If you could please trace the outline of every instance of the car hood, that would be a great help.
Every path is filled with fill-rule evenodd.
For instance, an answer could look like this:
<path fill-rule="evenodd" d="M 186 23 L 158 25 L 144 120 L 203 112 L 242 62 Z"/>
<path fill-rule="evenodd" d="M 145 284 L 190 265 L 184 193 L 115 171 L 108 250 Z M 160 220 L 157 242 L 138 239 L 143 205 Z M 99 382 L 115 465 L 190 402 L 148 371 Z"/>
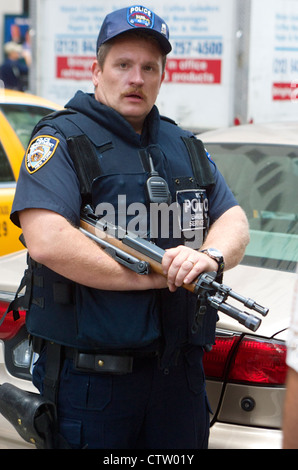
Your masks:
<path fill-rule="evenodd" d="M 226 302 L 231 304 L 242 310 L 255 315 L 262 319 L 261 325 L 258 329 L 255 334 L 261 336 L 270 337 L 274 336 L 287 329 L 289 325 L 292 306 L 293 295 L 296 278 L 296 274 L 292 273 L 261 268 L 240 265 L 224 273 L 223 283 L 232 288 L 232 290 L 245 297 L 251 298 L 261 305 L 270 309 L 266 317 L 263 317 L 259 314 L 247 308 L 241 303 L 229 297 Z M 224 329 L 233 330 L 250 333 L 250 330 L 240 324 L 236 321 L 224 314 L 220 313 L 220 320 L 217 326 Z M 286 339 L 286 334 L 284 331 L 284 335 L 280 335 L 280 339 Z"/>
<path fill-rule="evenodd" d="M 297 136 L 298 132 L 298 121 L 292 122 L 287 121 L 283 122 L 274 122 L 255 124 L 249 124 L 216 129 L 204 132 L 195 136 L 204 142 L 208 146 L 209 143 L 227 143 L 231 144 L 242 143 L 251 143 L 285 145 L 298 145 L 298 140 Z"/>
<path fill-rule="evenodd" d="M 18 287 L 23 276 L 25 270 L 27 266 L 26 258 L 27 252 L 26 250 L 21 250 L 21 251 L 11 254 L 0 257 L 0 291 L 10 292 L 15 293 Z"/>

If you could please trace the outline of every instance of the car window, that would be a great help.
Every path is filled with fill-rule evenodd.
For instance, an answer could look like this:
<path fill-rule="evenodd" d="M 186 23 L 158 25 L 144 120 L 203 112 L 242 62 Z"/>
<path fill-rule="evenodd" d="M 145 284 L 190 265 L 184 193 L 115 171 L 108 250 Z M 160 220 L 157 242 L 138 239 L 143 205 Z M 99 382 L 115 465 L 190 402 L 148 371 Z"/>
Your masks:
<path fill-rule="evenodd" d="M 14 181 L 14 178 L 12 170 L 6 154 L 0 141 L 0 184 Z"/>
<path fill-rule="evenodd" d="M 251 240 L 247 248 L 243 264 L 247 264 L 281 270 L 294 271 L 298 260 L 298 147 L 292 146 L 245 144 L 207 144 L 206 147 L 232 190 L 239 203 L 246 212 L 250 225 Z"/>
<path fill-rule="evenodd" d="M 48 114 L 52 112 L 53 110 L 43 107 L 27 105 L 13 104 L 0 104 L 0 108 L 18 136 L 23 146 L 26 148 L 29 142 L 33 128 L 39 121 L 43 117 Z"/>

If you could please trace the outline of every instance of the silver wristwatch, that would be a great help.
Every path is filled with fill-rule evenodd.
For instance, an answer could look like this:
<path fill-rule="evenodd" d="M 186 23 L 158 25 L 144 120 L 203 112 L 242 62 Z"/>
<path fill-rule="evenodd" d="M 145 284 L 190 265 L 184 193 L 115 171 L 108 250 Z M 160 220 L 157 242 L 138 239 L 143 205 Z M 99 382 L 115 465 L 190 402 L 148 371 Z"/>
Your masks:
<path fill-rule="evenodd" d="M 209 248 L 207 249 L 201 250 L 201 252 L 206 254 L 211 258 L 215 260 L 218 264 L 217 276 L 219 276 L 223 273 L 225 265 L 223 256 L 221 252 L 218 249 L 214 248 Z"/>

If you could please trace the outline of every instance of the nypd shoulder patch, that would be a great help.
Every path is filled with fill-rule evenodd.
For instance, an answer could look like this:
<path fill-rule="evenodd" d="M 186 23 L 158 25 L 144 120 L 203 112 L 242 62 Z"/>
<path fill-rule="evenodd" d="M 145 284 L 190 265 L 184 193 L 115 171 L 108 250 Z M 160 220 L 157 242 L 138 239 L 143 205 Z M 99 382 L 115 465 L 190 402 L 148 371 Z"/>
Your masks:
<path fill-rule="evenodd" d="M 59 143 L 59 139 L 53 137 L 45 135 L 41 135 L 33 139 L 30 143 L 27 150 L 25 158 L 26 165 L 27 171 L 31 174 L 35 172 L 41 168 L 54 154 L 56 150 Z"/>

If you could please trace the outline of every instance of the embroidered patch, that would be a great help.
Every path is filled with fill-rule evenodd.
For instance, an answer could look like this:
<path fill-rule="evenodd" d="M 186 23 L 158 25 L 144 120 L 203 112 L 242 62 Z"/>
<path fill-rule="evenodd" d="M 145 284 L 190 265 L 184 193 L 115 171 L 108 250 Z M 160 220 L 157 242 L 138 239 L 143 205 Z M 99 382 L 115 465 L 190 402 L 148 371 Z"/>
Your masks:
<path fill-rule="evenodd" d="M 209 213 L 207 193 L 205 189 L 191 189 L 187 190 L 181 190 L 176 192 L 176 199 L 181 209 L 180 219 L 179 221 L 181 230 L 185 238 L 185 244 L 191 247 L 198 249 L 203 243 L 208 232 L 209 224 Z"/>
<path fill-rule="evenodd" d="M 35 138 L 30 142 L 26 155 L 25 159 L 26 163 L 26 167 L 29 173 L 31 174 L 35 172 L 43 166 L 54 154 L 59 143 L 59 139 L 47 135 L 43 135 Z"/>
<path fill-rule="evenodd" d="M 177 202 L 181 209 L 181 214 L 180 227 L 182 231 L 195 230 L 204 230 L 207 228 L 208 212 L 208 201 L 206 193 L 206 190 L 200 189 L 191 189 L 189 190 L 185 190 L 177 191 L 176 194 Z"/>
<path fill-rule="evenodd" d="M 154 14 L 152 11 L 145 7 L 141 6 L 133 6 L 128 8 L 127 13 L 127 20 L 130 25 L 136 27 L 141 27 L 152 28 L 154 23 Z"/>

